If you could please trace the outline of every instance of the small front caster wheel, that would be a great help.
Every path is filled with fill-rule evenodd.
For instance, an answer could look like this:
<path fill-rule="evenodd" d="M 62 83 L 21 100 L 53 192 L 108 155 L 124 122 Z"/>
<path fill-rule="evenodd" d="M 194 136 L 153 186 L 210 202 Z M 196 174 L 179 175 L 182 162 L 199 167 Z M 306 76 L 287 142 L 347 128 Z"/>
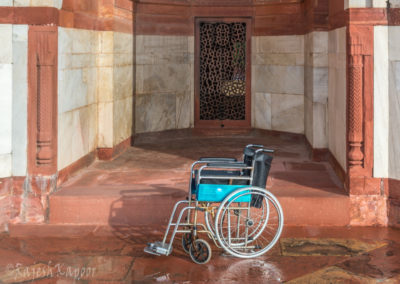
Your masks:
<path fill-rule="evenodd" d="M 192 233 L 186 233 L 182 235 L 182 246 L 184 250 L 186 253 L 190 253 L 190 247 L 192 243 Z"/>
<path fill-rule="evenodd" d="M 210 245 L 204 240 L 200 239 L 197 239 L 191 244 L 189 252 L 191 258 L 195 263 L 200 264 L 204 264 L 208 262 L 211 258 L 211 254 L 212 254 Z"/>

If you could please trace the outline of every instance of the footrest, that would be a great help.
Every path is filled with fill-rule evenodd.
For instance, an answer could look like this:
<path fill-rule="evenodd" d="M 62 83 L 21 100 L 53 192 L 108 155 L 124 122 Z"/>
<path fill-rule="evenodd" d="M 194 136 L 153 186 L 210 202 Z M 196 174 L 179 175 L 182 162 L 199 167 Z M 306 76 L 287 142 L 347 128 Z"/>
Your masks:
<path fill-rule="evenodd" d="M 161 242 L 156 242 L 154 243 L 150 243 L 144 248 L 144 252 L 151 254 L 161 256 L 159 255 L 164 255 L 168 256 L 172 251 L 172 245 L 170 249 L 168 249 L 169 245 L 170 244 L 164 244 Z"/>

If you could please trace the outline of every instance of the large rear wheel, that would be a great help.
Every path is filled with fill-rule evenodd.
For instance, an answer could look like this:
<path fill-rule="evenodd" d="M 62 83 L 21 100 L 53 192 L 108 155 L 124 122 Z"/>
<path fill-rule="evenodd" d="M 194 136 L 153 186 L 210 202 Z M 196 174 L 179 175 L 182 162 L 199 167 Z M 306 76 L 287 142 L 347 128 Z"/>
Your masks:
<path fill-rule="evenodd" d="M 265 253 L 273 247 L 278 240 L 281 234 L 283 226 L 283 213 L 280 205 L 277 199 L 267 190 L 256 187 L 247 187 L 235 191 L 226 197 L 218 208 L 214 226 L 217 239 L 220 244 L 226 251 L 235 256 L 241 258 L 250 258 L 259 256 Z M 251 200 L 257 200 L 257 207 L 251 205 Z"/>

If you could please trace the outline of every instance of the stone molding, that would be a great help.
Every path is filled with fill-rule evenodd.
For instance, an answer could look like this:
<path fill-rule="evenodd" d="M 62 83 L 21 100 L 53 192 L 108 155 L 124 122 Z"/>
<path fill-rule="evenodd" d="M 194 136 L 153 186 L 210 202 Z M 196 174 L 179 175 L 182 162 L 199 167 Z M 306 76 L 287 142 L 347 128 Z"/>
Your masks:
<path fill-rule="evenodd" d="M 89 1 L 65 0 L 61 10 L 54 7 L 22 7 L 0 6 L 0 24 L 17 24 L 40 25 L 48 25 L 91 30 L 110 31 L 129 33 L 133 33 L 133 3 L 129 0 L 118 0 L 114 1 L 110 0 L 101 1 L 93 0 Z"/>

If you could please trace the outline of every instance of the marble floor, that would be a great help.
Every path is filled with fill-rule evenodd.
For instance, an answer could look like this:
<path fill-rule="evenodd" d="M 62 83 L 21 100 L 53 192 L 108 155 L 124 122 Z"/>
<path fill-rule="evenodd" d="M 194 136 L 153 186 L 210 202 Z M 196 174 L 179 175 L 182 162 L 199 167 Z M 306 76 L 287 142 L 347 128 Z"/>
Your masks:
<path fill-rule="evenodd" d="M 264 256 L 253 259 L 240 259 L 224 255 L 221 250 L 214 248 L 212 258 L 207 265 L 194 264 L 180 246 L 180 239 L 175 240 L 173 253 L 169 256 L 155 256 L 142 253 L 145 242 L 161 236 L 150 235 L 146 238 L 137 238 L 133 236 L 123 238 L 99 227 L 76 227 L 74 236 L 60 233 L 60 228 L 53 228 L 53 235 L 45 237 L 30 227 L 25 227 L 23 234 L 0 235 L 0 283 L 319 283 L 400 283 L 400 231 L 388 228 L 310 227 L 286 227 L 278 244 Z"/>

